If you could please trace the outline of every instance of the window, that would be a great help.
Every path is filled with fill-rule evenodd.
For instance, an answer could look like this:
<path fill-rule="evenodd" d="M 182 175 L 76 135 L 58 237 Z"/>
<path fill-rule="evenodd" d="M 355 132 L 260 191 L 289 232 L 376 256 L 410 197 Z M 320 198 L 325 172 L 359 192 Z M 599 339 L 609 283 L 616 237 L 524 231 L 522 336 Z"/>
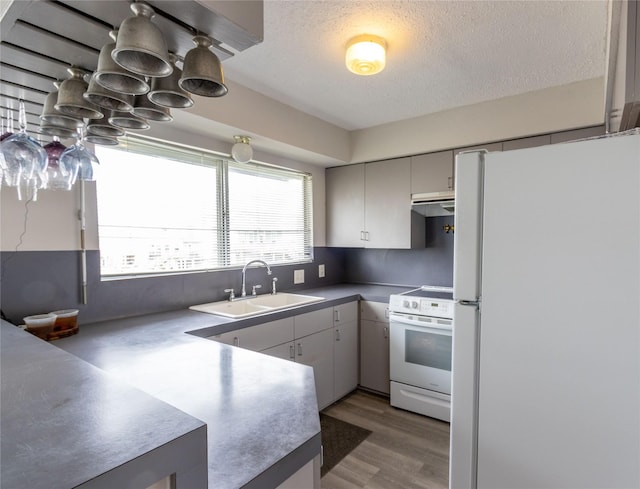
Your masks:
<path fill-rule="evenodd" d="M 271 264 L 279 264 L 309 261 L 312 257 L 311 177 L 304 173 L 258 164 L 240 164 L 220 158 L 213 153 L 140 138 L 126 137 L 117 148 L 95 147 L 100 163 L 100 173 L 97 181 L 98 225 L 102 276 L 116 276 L 183 272 L 242 266 L 252 259 L 260 258 Z"/>

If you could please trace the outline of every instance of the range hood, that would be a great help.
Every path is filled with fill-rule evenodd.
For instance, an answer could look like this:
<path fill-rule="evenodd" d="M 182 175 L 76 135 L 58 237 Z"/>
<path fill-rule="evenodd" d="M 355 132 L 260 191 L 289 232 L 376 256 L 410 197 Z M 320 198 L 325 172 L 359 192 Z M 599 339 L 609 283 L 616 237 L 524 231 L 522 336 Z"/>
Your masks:
<path fill-rule="evenodd" d="M 454 191 L 445 191 L 443 192 L 437 192 L 412 194 L 411 199 L 412 212 L 413 211 L 425 217 L 454 216 L 455 199 L 455 195 Z"/>

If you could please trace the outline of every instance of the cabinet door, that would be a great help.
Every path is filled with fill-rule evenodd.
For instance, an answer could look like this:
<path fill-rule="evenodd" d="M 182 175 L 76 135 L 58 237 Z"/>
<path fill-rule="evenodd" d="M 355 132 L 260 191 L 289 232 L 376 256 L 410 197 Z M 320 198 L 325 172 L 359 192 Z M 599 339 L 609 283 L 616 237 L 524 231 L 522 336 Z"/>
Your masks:
<path fill-rule="evenodd" d="M 389 326 L 388 322 L 365 320 L 360 320 L 360 385 L 366 388 L 387 394 L 390 392 L 389 357 Z"/>
<path fill-rule="evenodd" d="M 410 178 L 410 172 L 411 162 L 409 157 L 365 164 L 365 227 L 366 233 L 365 247 L 372 248 L 411 249 L 411 223 L 410 200 L 411 189 Z"/>
<path fill-rule="evenodd" d="M 453 190 L 453 150 L 434 153 L 419 155 L 411 157 L 411 193 L 426 193 L 448 191 Z"/>
<path fill-rule="evenodd" d="M 363 319 L 375 321 L 388 322 L 389 320 L 389 308 L 388 303 L 377 302 L 369 301 L 360 301 L 360 318 Z"/>
<path fill-rule="evenodd" d="M 259 351 L 294 339 L 294 318 L 285 318 L 283 319 L 264 323 L 209 337 L 209 339 L 254 351 Z"/>
<path fill-rule="evenodd" d="M 313 367 L 315 380 L 317 400 L 319 411 L 333 402 L 334 398 L 334 385 L 333 387 L 334 373 L 333 342 L 333 329 L 332 328 L 295 340 L 296 356 L 296 362 L 304 364 Z"/>
<path fill-rule="evenodd" d="M 358 381 L 358 329 L 356 320 L 351 322 L 342 324 L 334 329 L 334 398 L 336 401 L 357 388 Z"/>
<path fill-rule="evenodd" d="M 333 327 L 333 321 L 332 317 L 333 313 L 333 308 L 330 307 L 299 315 L 295 317 L 294 336 L 297 339 Z"/>
<path fill-rule="evenodd" d="M 352 322 L 357 321 L 358 317 L 358 305 L 357 301 L 347 303 L 343 304 L 333 307 L 333 322 L 334 326 L 338 326 L 338 325 Z"/>
<path fill-rule="evenodd" d="M 259 352 L 267 355 L 291 361 L 295 361 L 295 346 L 293 341 L 262 350 Z"/>
<path fill-rule="evenodd" d="M 327 246 L 340 247 L 364 247 L 363 235 L 364 229 L 364 208 L 365 196 L 364 176 L 365 164 L 328 168 L 325 173 L 326 205 Z"/>

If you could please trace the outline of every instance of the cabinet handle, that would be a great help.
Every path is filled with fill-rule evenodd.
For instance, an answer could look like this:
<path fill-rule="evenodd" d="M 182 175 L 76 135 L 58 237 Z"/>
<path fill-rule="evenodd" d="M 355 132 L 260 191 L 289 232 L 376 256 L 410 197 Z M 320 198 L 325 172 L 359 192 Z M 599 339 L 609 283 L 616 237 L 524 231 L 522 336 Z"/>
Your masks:
<path fill-rule="evenodd" d="M 340 322 L 340 315 L 338 310 L 334 310 L 334 322 Z"/>
<path fill-rule="evenodd" d="M 338 329 L 336 329 L 336 341 L 340 341 L 340 330 Z"/>
<path fill-rule="evenodd" d="M 369 237 L 370 233 L 367 231 L 365 231 L 365 241 L 369 241 L 370 239 L 370 235 Z"/>
<path fill-rule="evenodd" d="M 360 235 L 360 239 L 361 241 L 365 241 L 366 240 L 365 235 L 365 231 L 362 231 L 361 229 Z"/>
<path fill-rule="evenodd" d="M 239 347 L 239 339 L 237 336 L 233 338 L 233 346 Z"/>
<path fill-rule="evenodd" d="M 298 356 L 302 356 L 302 352 L 301 343 L 298 343 Z"/>
<path fill-rule="evenodd" d="M 389 319 L 389 308 L 387 308 L 389 307 L 385 308 L 385 318 Z"/>
<path fill-rule="evenodd" d="M 383 335 L 386 340 L 389 336 L 388 335 L 388 327 L 384 327 L 383 330 Z"/>
<path fill-rule="evenodd" d="M 294 347 L 293 345 L 290 345 L 290 358 L 293 359 L 295 358 L 295 354 Z"/>
<path fill-rule="evenodd" d="M 448 177 L 448 187 L 451 191 L 453 188 L 453 177 L 449 176 L 451 177 Z"/>

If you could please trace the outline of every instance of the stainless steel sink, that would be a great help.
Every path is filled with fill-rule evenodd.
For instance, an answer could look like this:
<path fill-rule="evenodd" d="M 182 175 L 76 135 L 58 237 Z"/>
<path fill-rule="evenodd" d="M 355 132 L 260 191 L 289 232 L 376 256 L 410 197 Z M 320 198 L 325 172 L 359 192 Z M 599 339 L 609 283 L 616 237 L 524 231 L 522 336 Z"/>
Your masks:
<path fill-rule="evenodd" d="M 263 295 L 252 297 L 247 299 L 232 301 L 221 301 L 195 305 L 188 309 L 231 318 L 243 318 L 291 308 L 307 304 L 324 300 L 324 297 L 287 293 L 278 293 L 274 295 Z"/>

